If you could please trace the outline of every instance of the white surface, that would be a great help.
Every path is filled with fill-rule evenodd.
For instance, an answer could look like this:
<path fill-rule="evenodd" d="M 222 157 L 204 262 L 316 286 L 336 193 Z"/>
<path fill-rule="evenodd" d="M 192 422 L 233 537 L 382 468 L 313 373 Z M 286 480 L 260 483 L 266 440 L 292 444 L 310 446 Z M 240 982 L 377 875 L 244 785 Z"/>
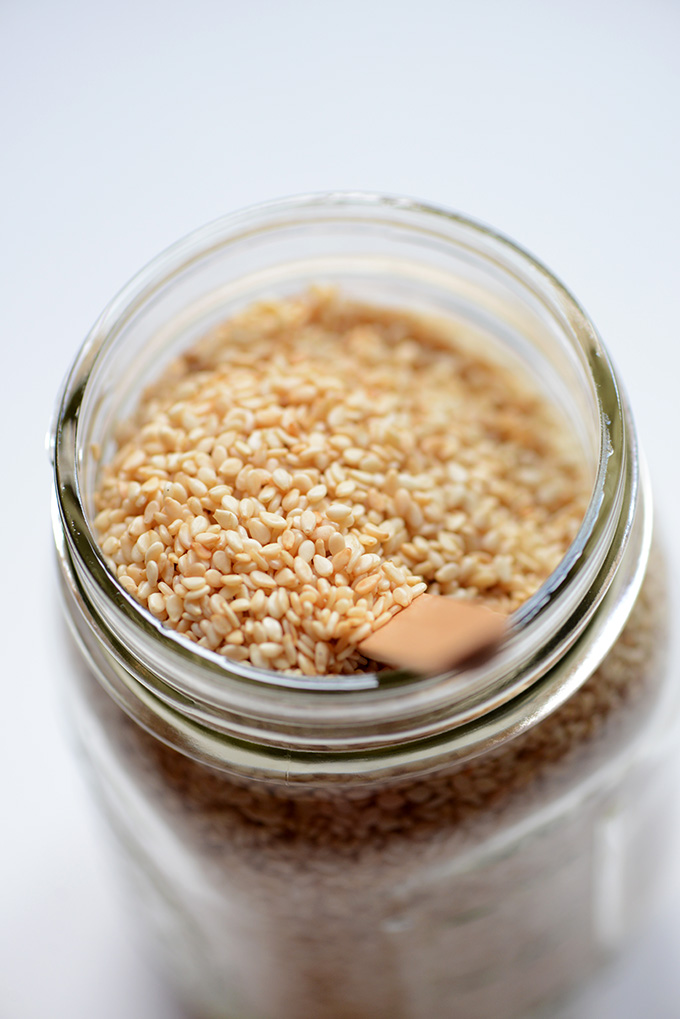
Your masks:
<path fill-rule="evenodd" d="M 540 256 L 575 292 L 595 319 L 626 380 L 648 454 L 676 568 L 680 560 L 680 538 L 675 524 L 680 488 L 677 453 L 680 181 L 680 7 L 671 0 L 444 2 L 278 2 L 274 0 L 173 2 L 4 0 L 0 8 L 3 375 L 1 379 L 4 489 L 1 598 L 4 633 L 1 765 L 4 830 L 0 845 L 0 1015 L 9 1019 L 175 1019 L 172 1006 L 136 954 L 64 732 L 59 706 L 60 667 L 53 645 L 54 610 L 48 506 L 50 476 L 42 441 L 59 381 L 85 332 L 109 298 L 149 257 L 195 226 L 245 204 L 285 194 L 341 187 L 403 192 L 447 205 L 497 226 Z M 680 894 L 674 892 L 654 928 L 570 1011 L 568 1019 L 664 1019 L 680 1014 Z"/>

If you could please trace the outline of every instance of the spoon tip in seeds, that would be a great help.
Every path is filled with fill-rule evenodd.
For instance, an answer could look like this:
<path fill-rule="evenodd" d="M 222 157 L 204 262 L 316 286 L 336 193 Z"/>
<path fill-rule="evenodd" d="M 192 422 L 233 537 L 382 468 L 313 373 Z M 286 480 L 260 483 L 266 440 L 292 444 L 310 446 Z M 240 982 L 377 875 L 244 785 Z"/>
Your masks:
<path fill-rule="evenodd" d="M 490 652 L 497 647 L 507 632 L 508 622 L 507 617 L 480 604 L 449 597 L 422 593 L 408 606 L 397 613 L 387 622 L 360 642 L 358 646 L 362 655 L 392 667 L 419 673 L 436 673 L 454 667 L 475 656 Z"/>

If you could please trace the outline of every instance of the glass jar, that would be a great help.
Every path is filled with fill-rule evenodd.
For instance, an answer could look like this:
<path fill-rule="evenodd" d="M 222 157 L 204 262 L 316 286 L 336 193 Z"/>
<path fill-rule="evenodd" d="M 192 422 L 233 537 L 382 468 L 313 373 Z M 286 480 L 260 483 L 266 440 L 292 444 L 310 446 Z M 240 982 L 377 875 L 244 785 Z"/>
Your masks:
<path fill-rule="evenodd" d="M 438 208 L 386 196 L 339 192 L 264 205 L 218 221 L 177 244 L 140 273 L 105 311 L 87 339 L 66 381 L 52 434 L 56 489 L 54 520 L 63 599 L 73 641 L 69 668 L 74 722 L 97 799 L 106 814 L 154 948 L 192 1014 L 219 1019 L 507 1019 L 549 1003 L 580 982 L 619 944 L 664 876 L 662 848 L 670 855 L 671 779 L 669 764 L 678 697 L 664 667 L 666 596 L 659 556 L 653 553 L 650 494 L 629 409 L 595 329 L 571 296 L 543 266 L 495 232 Z M 99 459 L 111 448 L 113 429 L 165 363 L 217 323 L 257 299 L 285 297 L 323 281 L 352 297 L 456 320 L 473 343 L 482 341 L 502 359 L 519 361 L 569 417 L 593 475 L 592 497 L 577 537 L 551 578 L 512 616 L 509 637 L 491 660 L 421 679 L 397 672 L 324 678 L 292 676 L 232 663 L 171 633 L 127 594 L 106 568 L 92 529 L 92 497 Z"/>

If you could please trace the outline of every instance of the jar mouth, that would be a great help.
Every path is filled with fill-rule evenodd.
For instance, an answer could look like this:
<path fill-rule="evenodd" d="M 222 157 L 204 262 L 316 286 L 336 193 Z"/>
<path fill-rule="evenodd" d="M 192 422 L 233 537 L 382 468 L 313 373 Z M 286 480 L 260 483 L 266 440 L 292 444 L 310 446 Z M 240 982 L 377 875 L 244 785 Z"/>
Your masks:
<path fill-rule="evenodd" d="M 214 221 L 171 246 L 137 274 L 107 307 L 86 339 L 64 384 L 49 438 L 56 482 L 55 528 L 62 559 L 92 619 L 107 632 L 115 657 L 128 669 L 131 661 L 166 704 L 193 714 L 198 724 L 228 729 L 235 716 L 269 722 L 286 718 L 284 728 L 299 734 L 312 721 L 321 734 L 361 729 L 376 701 L 391 704 L 385 735 L 408 729 L 412 740 L 423 733 L 412 725 L 414 708 L 421 719 L 439 711 L 447 726 L 469 724 L 521 696 L 578 641 L 605 596 L 627 545 L 638 503 L 638 462 L 635 437 L 613 367 L 593 325 L 571 294 L 541 263 L 497 231 L 446 209 L 405 197 L 361 192 L 329 192 L 264 203 Z M 251 245 L 267 233 L 328 229 L 355 224 L 393 230 L 444 251 L 453 245 L 468 251 L 527 294 L 555 322 L 589 386 L 596 428 L 596 473 L 590 500 L 578 533 L 555 571 L 511 617 L 508 638 L 497 654 L 486 663 L 438 676 L 419 677 L 392 671 L 341 676 L 306 677 L 270 672 L 232 661 L 181 638 L 125 592 L 108 569 L 91 526 L 82 479 L 87 456 L 86 418 L 92 411 L 94 381 L 104 358 L 128 323 L 184 273 L 228 247 Z M 611 621 L 609 629 L 623 626 L 623 618 Z M 648 517 L 642 542 L 649 545 Z"/>

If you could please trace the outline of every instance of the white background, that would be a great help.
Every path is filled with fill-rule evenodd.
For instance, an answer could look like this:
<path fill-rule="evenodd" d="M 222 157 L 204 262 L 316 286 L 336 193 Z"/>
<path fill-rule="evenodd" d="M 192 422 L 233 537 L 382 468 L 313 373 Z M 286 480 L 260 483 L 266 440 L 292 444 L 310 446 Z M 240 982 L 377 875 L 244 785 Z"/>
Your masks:
<path fill-rule="evenodd" d="M 3 832 L 0 838 L 0 1016 L 11 1019 L 176 1019 L 172 1005 L 138 957 L 69 746 L 62 717 L 48 507 L 51 475 L 42 443 L 60 380 L 83 336 L 106 302 L 137 269 L 167 244 L 211 218 L 247 204 L 302 191 L 341 188 L 395 191 L 442 203 L 498 227 L 542 258 L 577 294 L 596 322 L 626 381 L 656 483 L 659 509 L 676 567 L 680 563 L 678 449 L 680 274 L 680 7 L 672 0 L 418 1 L 197 0 L 184 4 L 143 0 L 0 0 L 0 142 L 2 375 L 2 511 L 0 587 L 4 631 L 0 736 Z M 680 1015 L 680 895 L 675 888 L 642 940 L 573 1007 L 568 1019 L 665 1019 Z"/>

